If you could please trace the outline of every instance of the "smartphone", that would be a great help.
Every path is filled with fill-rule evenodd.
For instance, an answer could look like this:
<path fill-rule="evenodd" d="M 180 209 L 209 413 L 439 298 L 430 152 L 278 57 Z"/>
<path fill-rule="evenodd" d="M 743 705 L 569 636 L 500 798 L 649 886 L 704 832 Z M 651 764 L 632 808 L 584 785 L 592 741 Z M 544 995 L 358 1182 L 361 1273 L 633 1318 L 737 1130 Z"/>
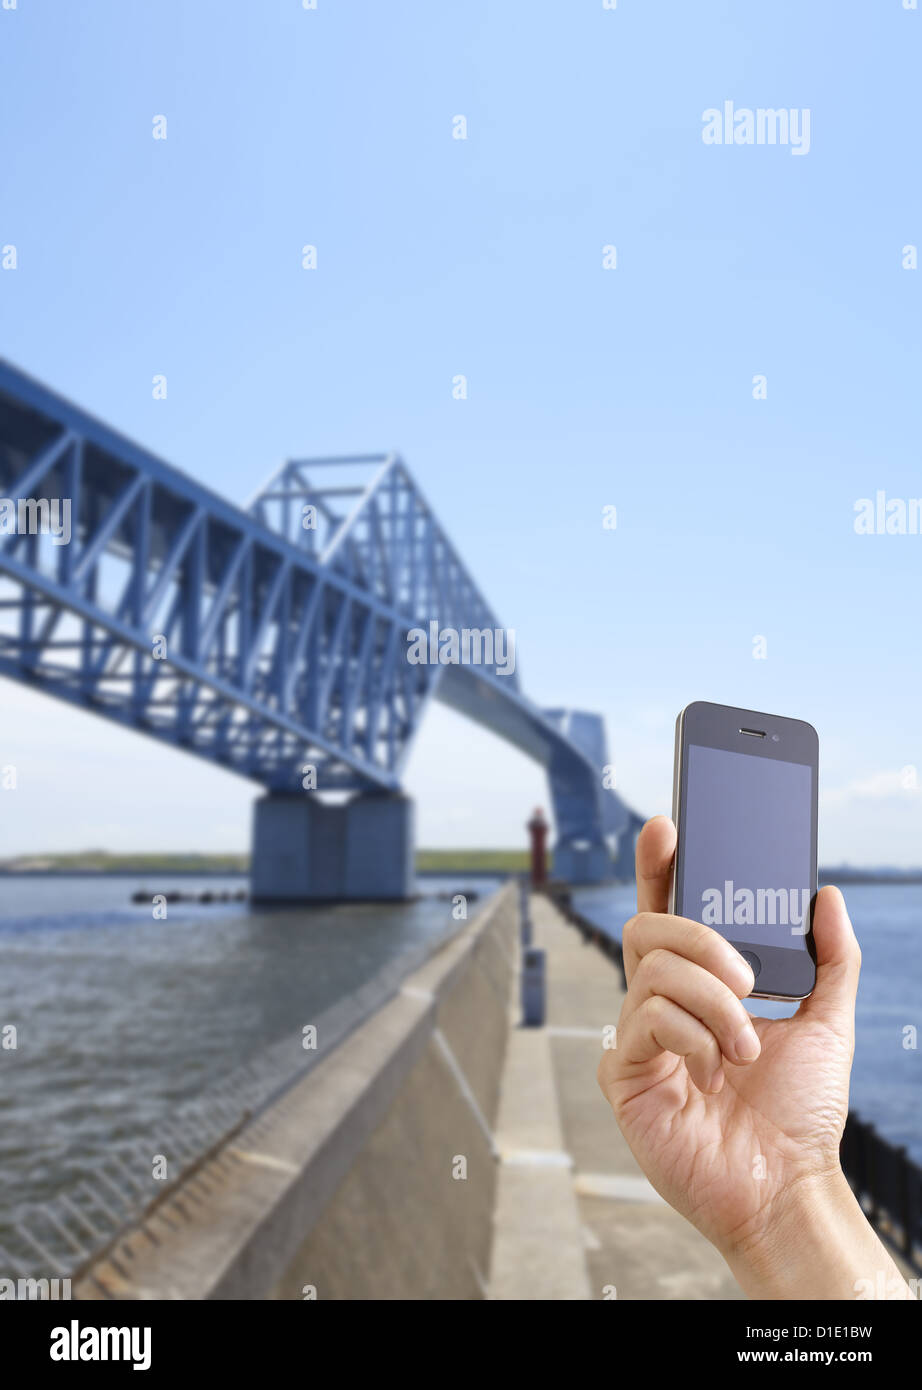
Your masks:
<path fill-rule="evenodd" d="M 817 885 L 817 801 L 818 735 L 807 722 L 708 702 L 694 702 L 680 712 L 676 725 L 673 814 L 678 833 L 671 897 L 672 912 L 715 928 L 747 959 L 756 977 L 752 997 L 788 1001 L 805 999 L 815 986 L 815 954 L 812 929 Z"/>

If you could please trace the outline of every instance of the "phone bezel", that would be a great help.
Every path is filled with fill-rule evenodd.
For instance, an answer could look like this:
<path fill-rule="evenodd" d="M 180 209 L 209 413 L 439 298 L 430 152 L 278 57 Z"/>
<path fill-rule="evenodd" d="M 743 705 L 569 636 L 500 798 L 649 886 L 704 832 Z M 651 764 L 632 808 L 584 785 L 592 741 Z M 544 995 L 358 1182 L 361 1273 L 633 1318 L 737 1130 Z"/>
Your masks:
<path fill-rule="evenodd" d="M 684 851 L 683 823 L 688 747 L 692 743 L 724 750 L 803 764 L 811 767 L 811 892 L 808 930 L 802 938 L 814 967 L 814 985 L 803 994 L 769 991 L 756 987 L 748 997 L 796 1003 L 808 997 L 815 986 L 816 958 L 813 931 L 813 922 L 817 889 L 818 761 L 818 737 L 813 726 L 804 721 L 741 708 L 698 701 L 687 705 L 677 717 L 673 793 L 673 818 L 678 833 L 670 893 L 670 912 L 677 912 L 677 885 L 681 880 Z M 764 731 L 765 737 L 758 740 L 740 731 L 746 727 Z"/>

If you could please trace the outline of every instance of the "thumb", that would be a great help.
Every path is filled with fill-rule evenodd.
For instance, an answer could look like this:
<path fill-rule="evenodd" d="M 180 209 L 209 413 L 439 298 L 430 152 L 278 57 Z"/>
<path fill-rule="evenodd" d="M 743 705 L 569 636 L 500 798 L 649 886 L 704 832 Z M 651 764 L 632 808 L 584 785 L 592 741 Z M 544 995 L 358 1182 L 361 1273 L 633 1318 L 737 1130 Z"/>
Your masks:
<path fill-rule="evenodd" d="M 813 992 L 798 1011 L 838 1028 L 852 1030 L 854 1026 L 855 1003 L 861 964 L 861 952 L 850 921 L 843 896 L 838 887 L 828 886 L 821 889 L 817 895 L 814 914 L 813 931 L 816 954 L 816 984 Z"/>

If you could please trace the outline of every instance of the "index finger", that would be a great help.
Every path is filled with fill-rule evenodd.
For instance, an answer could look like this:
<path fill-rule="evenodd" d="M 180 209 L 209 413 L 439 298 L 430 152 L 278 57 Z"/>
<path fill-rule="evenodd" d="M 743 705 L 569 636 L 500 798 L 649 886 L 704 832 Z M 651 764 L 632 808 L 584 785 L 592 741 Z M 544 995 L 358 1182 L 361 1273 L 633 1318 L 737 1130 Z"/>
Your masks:
<path fill-rule="evenodd" d="M 637 892 L 637 912 L 667 913 L 668 909 L 671 873 L 676 844 L 676 830 L 670 818 L 659 814 L 646 822 L 638 837 L 635 853 Z"/>
<path fill-rule="evenodd" d="M 630 986 L 641 959 L 649 953 L 665 951 L 685 958 L 717 977 L 741 998 L 750 994 L 754 987 L 755 979 L 752 969 L 735 947 L 714 929 L 692 920 L 665 914 L 640 913 L 626 922 L 622 932 L 622 947 L 626 977 Z"/>

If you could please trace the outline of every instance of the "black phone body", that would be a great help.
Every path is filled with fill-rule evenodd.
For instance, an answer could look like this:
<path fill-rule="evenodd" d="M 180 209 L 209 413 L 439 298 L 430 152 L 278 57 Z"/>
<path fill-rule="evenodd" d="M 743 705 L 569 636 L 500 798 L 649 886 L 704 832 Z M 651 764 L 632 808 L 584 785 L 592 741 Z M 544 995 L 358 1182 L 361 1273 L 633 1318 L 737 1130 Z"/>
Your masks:
<path fill-rule="evenodd" d="M 671 898 L 672 912 L 716 928 L 749 961 L 756 977 L 753 997 L 789 1001 L 805 999 L 815 986 L 815 954 L 812 929 L 817 886 L 817 800 L 818 738 L 813 726 L 802 721 L 702 701 L 689 704 L 677 718 L 673 810 L 678 835 Z"/>

